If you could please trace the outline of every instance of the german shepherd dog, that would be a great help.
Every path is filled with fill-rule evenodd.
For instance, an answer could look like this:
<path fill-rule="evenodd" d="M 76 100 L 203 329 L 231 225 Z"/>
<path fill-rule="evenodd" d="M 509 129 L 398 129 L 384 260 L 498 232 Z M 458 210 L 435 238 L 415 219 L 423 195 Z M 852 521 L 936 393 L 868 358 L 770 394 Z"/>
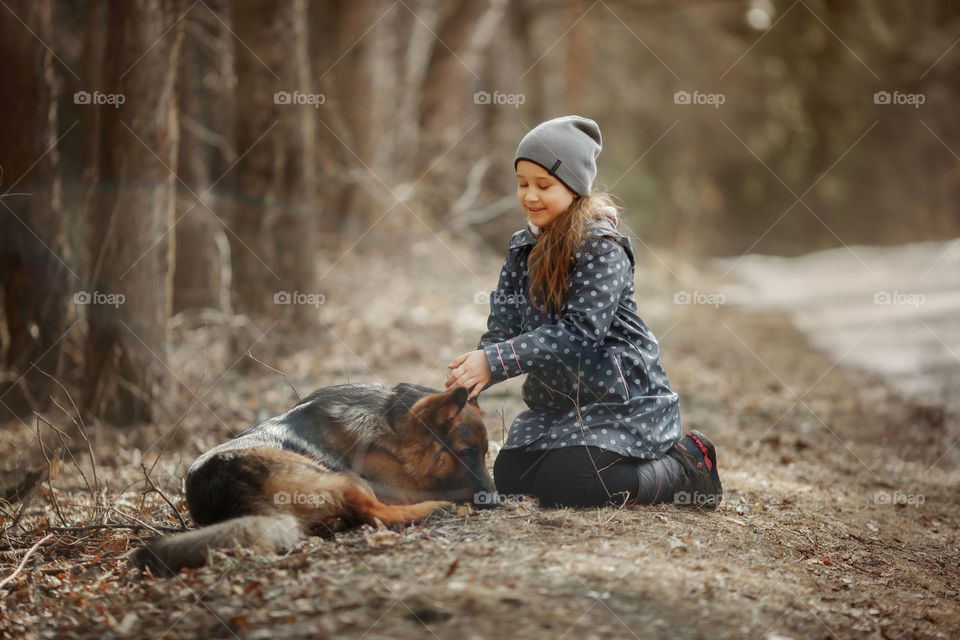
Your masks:
<path fill-rule="evenodd" d="M 416 522 L 456 501 L 470 500 L 476 492 L 493 492 L 493 484 L 484 464 L 489 443 L 479 408 L 463 387 L 441 392 L 420 385 L 402 384 L 395 386 L 349 384 L 319 389 L 284 414 L 263 422 L 200 456 L 190 467 L 186 480 L 186 500 L 198 530 L 162 537 L 134 551 L 129 559 L 135 567 L 150 567 L 155 574 L 170 575 L 181 568 L 204 565 L 210 548 L 244 546 L 270 552 L 284 551 L 307 535 L 327 535 L 360 524 L 398 525 Z"/>

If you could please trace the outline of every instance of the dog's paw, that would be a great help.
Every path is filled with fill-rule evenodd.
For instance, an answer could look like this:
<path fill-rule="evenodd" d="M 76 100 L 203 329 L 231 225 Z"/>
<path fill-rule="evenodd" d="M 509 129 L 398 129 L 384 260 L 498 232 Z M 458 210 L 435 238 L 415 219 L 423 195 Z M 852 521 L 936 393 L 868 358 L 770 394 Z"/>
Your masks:
<path fill-rule="evenodd" d="M 447 501 L 424 501 L 411 506 L 417 510 L 418 514 L 417 520 L 422 521 L 428 518 L 435 517 L 448 513 L 453 513 L 456 506 L 453 502 Z"/>

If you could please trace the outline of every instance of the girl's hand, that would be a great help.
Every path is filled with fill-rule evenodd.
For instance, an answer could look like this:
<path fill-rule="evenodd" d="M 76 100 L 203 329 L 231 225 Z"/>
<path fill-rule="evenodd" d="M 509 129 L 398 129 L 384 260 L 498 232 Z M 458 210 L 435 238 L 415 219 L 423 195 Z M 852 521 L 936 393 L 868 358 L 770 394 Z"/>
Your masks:
<path fill-rule="evenodd" d="M 445 387 L 460 386 L 467 388 L 470 399 L 475 398 L 491 379 L 491 374 L 485 352 L 481 350 L 475 350 L 456 357 L 448 366 L 450 373 L 445 383 Z"/>

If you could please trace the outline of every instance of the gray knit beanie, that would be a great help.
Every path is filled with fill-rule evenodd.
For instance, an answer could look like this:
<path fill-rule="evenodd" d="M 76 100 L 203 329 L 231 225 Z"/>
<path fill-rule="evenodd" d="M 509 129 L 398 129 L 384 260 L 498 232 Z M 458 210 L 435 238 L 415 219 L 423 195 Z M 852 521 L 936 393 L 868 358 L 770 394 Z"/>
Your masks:
<path fill-rule="evenodd" d="M 599 127 L 593 120 L 574 115 L 556 118 L 542 123 L 527 133 L 520 142 L 516 154 L 514 164 L 515 168 L 519 161 L 528 160 L 541 166 L 579 196 L 589 194 L 596 174 L 596 158 L 602 149 L 602 141 Z"/>

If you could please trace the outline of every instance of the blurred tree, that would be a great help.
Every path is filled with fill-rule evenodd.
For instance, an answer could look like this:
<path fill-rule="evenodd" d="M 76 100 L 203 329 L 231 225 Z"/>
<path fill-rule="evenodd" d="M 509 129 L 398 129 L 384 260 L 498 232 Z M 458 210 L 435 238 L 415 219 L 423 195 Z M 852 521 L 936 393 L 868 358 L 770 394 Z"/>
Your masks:
<path fill-rule="evenodd" d="M 0 311 L 1 358 L 8 371 L 0 385 L 0 415 L 20 414 L 45 406 L 52 382 L 42 372 L 59 377 L 63 363 L 62 340 L 74 317 L 68 275 L 70 271 L 61 201 L 57 139 L 56 83 L 52 51 L 40 43 L 51 41 L 51 2 L 47 0 L 11 0 L 0 7 L 0 84 L 5 98 L 0 102 L 0 215 L 3 230 L 0 236 Z"/>
<path fill-rule="evenodd" d="M 175 200 L 173 168 L 177 166 L 178 137 L 176 97 L 174 87 L 182 30 L 183 2 L 176 0 L 145 0 L 135 3 L 107 3 L 102 94 L 124 97 L 121 106 L 90 104 L 90 108 L 100 109 L 98 156 L 94 171 L 96 183 L 87 214 L 90 258 L 90 290 L 108 298 L 92 298 L 86 307 L 89 332 L 85 352 L 85 370 L 82 403 L 85 411 L 114 424 L 156 420 L 170 393 L 170 377 L 166 362 L 166 323 L 171 311 L 173 242 L 171 235 Z"/>
<path fill-rule="evenodd" d="M 584 0 L 566 0 L 567 12 L 574 21 L 566 35 L 567 40 L 566 57 L 563 71 L 564 75 L 564 88 L 567 98 L 567 110 L 574 114 L 583 112 L 589 77 L 593 64 L 592 55 L 595 50 L 596 35 L 595 24 L 597 14 L 590 10 L 592 4 Z"/>
<path fill-rule="evenodd" d="M 430 53 L 420 86 L 417 124 L 419 140 L 414 180 L 431 171 L 430 188 L 423 190 L 419 198 L 438 219 L 445 220 L 450 206 L 463 192 L 465 175 L 477 161 L 476 145 L 484 145 L 481 128 L 474 129 L 481 121 L 475 117 L 475 92 L 485 64 L 491 61 L 490 56 L 484 54 L 498 32 L 505 10 L 505 2 L 501 0 L 474 1 L 470 0 L 455 0 L 440 4 L 432 33 Z M 446 171 L 436 163 L 441 158 L 445 160 Z M 469 131 L 475 136 L 461 145 Z"/>
<path fill-rule="evenodd" d="M 311 52 L 326 100 L 317 115 L 321 124 L 316 128 L 318 149 L 324 150 L 317 158 L 326 179 L 320 187 L 327 215 L 322 216 L 321 225 L 325 240 L 344 231 L 344 221 L 355 219 L 369 224 L 374 202 L 368 193 L 384 190 L 375 176 L 369 174 L 375 162 L 374 155 L 382 131 L 389 119 L 380 107 L 390 108 L 392 101 L 380 99 L 375 85 L 377 58 L 380 54 L 378 41 L 390 35 L 380 25 L 385 10 L 395 14 L 403 10 L 401 6 L 393 9 L 381 2 L 347 3 L 327 0 L 310 5 Z"/>
<path fill-rule="evenodd" d="M 225 0 L 212 0 L 192 8 L 185 19 L 185 32 L 177 78 L 177 93 L 180 133 L 177 175 L 186 187 L 177 189 L 176 233 L 173 313 L 188 308 L 207 307 L 230 311 L 230 245 L 223 225 L 232 201 L 227 197 L 219 197 L 213 189 L 236 160 L 237 155 L 231 140 L 233 123 L 234 38 L 230 32 L 229 3 Z"/>
<path fill-rule="evenodd" d="M 285 307 L 274 306 L 275 296 L 284 292 L 316 293 L 315 247 L 318 218 L 316 194 L 317 176 L 314 146 L 318 91 L 314 86 L 309 58 L 306 3 L 300 0 L 278 4 L 264 0 L 244 2 L 236 1 L 233 9 L 236 37 L 245 45 L 236 51 L 237 76 L 235 142 L 240 158 L 230 177 L 239 196 L 232 213 L 231 247 L 233 268 L 232 281 L 236 305 L 240 311 L 276 314 Z M 292 316 L 302 326 L 317 322 L 316 309 L 311 305 L 293 304 Z"/>

